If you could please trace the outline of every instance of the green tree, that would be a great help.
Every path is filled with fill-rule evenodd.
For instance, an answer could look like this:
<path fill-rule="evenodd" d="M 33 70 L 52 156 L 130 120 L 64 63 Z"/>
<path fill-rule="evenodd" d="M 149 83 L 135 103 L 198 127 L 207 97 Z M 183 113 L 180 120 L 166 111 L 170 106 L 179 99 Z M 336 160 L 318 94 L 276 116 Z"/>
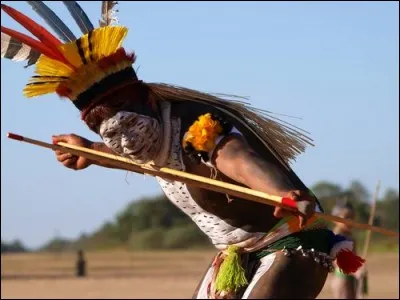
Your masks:
<path fill-rule="evenodd" d="M 378 203 L 377 212 L 381 220 L 381 225 L 387 228 L 392 229 L 398 231 L 399 227 L 399 192 L 393 189 L 387 189 L 382 199 Z"/>
<path fill-rule="evenodd" d="M 348 189 L 351 193 L 352 197 L 352 199 L 361 202 L 368 202 L 368 201 L 370 198 L 370 194 L 367 189 L 362 183 L 357 180 L 352 180 Z"/>
<path fill-rule="evenodd" d="M 206 235 L 194 224 L 190 218 L 179 209 L 163 195 L 153 197 L 143 198 L 131 202 L 117 214 L 112 222 L 106 222 L 93 233 L 83 235 L 75 241 L 70 241 L 62 239 L 54 239 L 46 244 L 44 249 L 52 251 L 103 248 L 109 248 L 127 246 L 132 249 L 170 249 L 200 247 L 210 247 L 211 243 Z M 318 182 L 311 189 L 320 201 L 326 213 L 331 213 L 333 206 L 339 202 L 346 200 L 352 204 L 356 212 L 356 219 L 364 223 L 368 221 L 370 211 L 369 192 L 360 182 L 355 180 L 349 183 L 348 189 L 343 189 L 340 185 L 325 180 Z M 393 230 L 398 230 L 399 222 L 399 194 L 397 190 L 389 189 L 379 201 L 377 209 L 377 217 L 382 221 L 380 225 Z M 22 244 L 17 242 L 11 245 L 2 242 L 2 250 L 21 248 Z M 361 238 L 365 231 L 360 231 Z"/>
<path fill-rule="evenodd" d="M 340 185 L 326 181 L 321 181 L 317 183 L 312 187 L 312 191 L 319 200 L 323 208 L 326 213 L 331 213 L 333 208 L 336 204 L 338 200 L 339 200 L 343 197 L 344 193 Z"/>
<path fill-rule="evenodd" d="M 13 241 L 14 242 L 9 243 L 2 241 L 1 242 L 1 253 L 12 252 L 24 252 L 28 251 L 21 241 L 17 240 Z"/>
<path fill-rule="evenodd" d="M 312 187 L 312 191 L 319 199 L 330 198 L 334 198 L 338 195 L 339 195 L 344 192 L 343 191 L 340 185 L 326 181 L 319 181 Z"/>

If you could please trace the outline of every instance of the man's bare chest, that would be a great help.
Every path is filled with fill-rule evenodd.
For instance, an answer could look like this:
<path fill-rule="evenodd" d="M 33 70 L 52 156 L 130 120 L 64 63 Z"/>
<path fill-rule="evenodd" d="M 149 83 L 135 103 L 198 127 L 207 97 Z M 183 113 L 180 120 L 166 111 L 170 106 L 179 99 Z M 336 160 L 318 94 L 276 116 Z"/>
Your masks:
<path fill-rule="evenodd" d="M 161 178 L 157 178 L 164 192 L 171 202 L 179 208 L 192 219 L 205 234 L 208 235 L 214 244 L 224 244 L 235 243 L 251 237 L 255 234 L 263 234 L 269 227 L 266 221 L 271 214 L 268 210 L 264 212 L 267 213 L 262 220 L 254 214 L 248 212 L 251 211 L 244 205 L 255 205 L 245 200 L 228 198 L 226 194 L 211 192 L 206 190 L 188 186 L 181 182 L 165 180 Z M 171 152 L 167 161 L 166 167 L 189 172 L 208 177 L 212 174 L 208 166 L 202 165 L 195 165 L 191 163 L 185 157 L 180 144 L 180 124 L 179 120 L 175 120 L 172 127 L 173 131 L 172 137 Z M 263 226 L 254 226 L 262 223 Z M 260 209 L 254 209 L 256 213 Z M 257 227 L 260 227 L 260 233 Z"/>

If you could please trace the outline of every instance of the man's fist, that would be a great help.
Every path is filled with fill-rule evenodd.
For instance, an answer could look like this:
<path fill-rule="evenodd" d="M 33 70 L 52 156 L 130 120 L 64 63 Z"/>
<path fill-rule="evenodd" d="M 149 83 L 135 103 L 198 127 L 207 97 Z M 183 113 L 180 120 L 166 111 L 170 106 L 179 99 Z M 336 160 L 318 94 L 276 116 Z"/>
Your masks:
<path fill-rule="evenodd" d="M 306 223 L 308 219 L 312 217 L 315 211 L 316 204 L 316 200 L 314 196 L 308 191 L 293 190 L 295 191 L 289 191 L 286 197 L 292 199 L 296 202 L 299 213 L 298 217 L 300 224 L 301 229 Z M 274 217 L 281 218 L 286 216 L 292 214 L 292 212 L 288 211 L 281 207 L 276 207 L 274 213 Z"/>
<path fill-rule="evenodd" d="M 75 170 L 81 170 L 87 168 L 93 162 L 86 158 L 57 150 L 55 152 L 58 161 L 68 168 Z M 64 135 L 52 136 L 53 142 L 55 144 L 62 142 L 82 147 L 91 148 L 92 142 L 86 139 L 81 137 L 74 134 L 70 134 L 68 135 Z"/>

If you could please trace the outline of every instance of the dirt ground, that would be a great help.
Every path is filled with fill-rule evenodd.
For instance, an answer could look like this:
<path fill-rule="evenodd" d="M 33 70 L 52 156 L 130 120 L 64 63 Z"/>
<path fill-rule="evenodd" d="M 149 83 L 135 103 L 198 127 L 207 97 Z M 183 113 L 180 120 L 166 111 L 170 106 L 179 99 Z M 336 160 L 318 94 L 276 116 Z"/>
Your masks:
<path fill-rule="evenodd" d="M 128 254 L 124 253 L 104 254 L 87 254 L 89 276 L 83 279 L 74 278 L 74 261 L 75 257 L 71 254 L 49 255 L 45 256 L 33 254 L 29 255 L 12 255 L 2 256 L 1 299 L 24 298 L 114 298 L 159 298 L 190 298 L 203 272 L 213 253 L 209 252 L 189 252 Z M 369 281 L 369 293 L 368 298 L 381 299 L 399 299 L 399 255 L 395 253 L 383 253 L 381 254 L 371 254 L 368 259 Z M 331 298 L 329 278 L 324 288 L 318 299 Z"/>

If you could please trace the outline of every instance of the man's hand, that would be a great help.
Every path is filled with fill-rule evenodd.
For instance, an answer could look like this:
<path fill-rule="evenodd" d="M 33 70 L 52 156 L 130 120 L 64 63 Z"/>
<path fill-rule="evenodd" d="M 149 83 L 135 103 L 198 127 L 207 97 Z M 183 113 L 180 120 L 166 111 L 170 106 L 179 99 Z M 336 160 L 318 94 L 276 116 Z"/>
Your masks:
<path fill-rule="evenodd" d="M 94 162 L 86 158 L 57 150 L 55 151 L 57 160 L 61 163 L 66 167 L 75 170 L 81 170 L 86 168 Z M 62 142 L 82 147 L 91 148 L 92 142 L 82 137 L 78 136 L 74 134 L 70 134 L 68 135 L 64 135 L 52 136 L 53 142 L 55 144 L 59 142 Z"/>
<path fill-rule="evenodd" d="M 285 197 L 292 199 L 296 202 L 299 213 L 298 217 L 300 224 L 300 228 L 306 225 L 308 219 L 312 217 L 315 211 L 316 206 L 316 202 L 314 197 L 307 191 L 294 190 L 289 192 Z M 281 218 L 291 214 L 293 214 L 289 211 L 288 211 L 281 207 L 276 207 L 274 211 L 274 217 Z"/>

